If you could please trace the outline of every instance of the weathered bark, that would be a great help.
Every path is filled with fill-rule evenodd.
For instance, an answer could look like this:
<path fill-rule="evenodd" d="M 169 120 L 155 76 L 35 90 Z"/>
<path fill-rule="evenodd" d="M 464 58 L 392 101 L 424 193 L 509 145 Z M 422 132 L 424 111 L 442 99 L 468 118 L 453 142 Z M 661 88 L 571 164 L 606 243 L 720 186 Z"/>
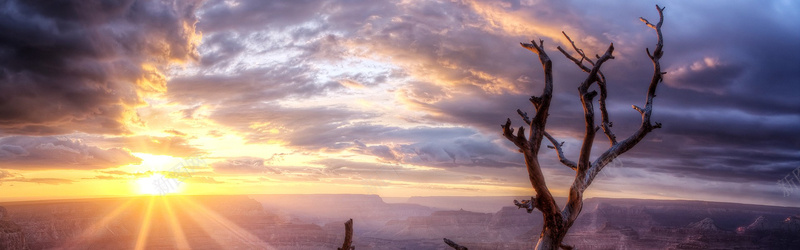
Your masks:
<path fill-rule="evenodd" d="M 354 220 L 350 219 L 345 223 L 345 237 L 343 245 L 340 249 L 339 247 L 338 250 L 354 250 L 355 248 L 352 244 L 353 225 L 353 221 Z"/>
<path fill-rule="evenodd" d="M 652 55 L 647 48 L 647 54 L 655 67 L 648 89 L 644 108 L 633 106 L 642 116 L 640 128 L 626 139 L 619 141 L 611 130 L 612 125 L 606 108 L 607 86 L 606 78 L 600 70 L 601 65 L 613 58 L 614 46 L 610 45 L 602 56 L 596 54 L 596 60 L 591 59 L 564 33 L 579 57 L 573 56 L 561 47 L 557 49 L 588 74 L 579 87 L 578 92 L 584 112 L 585 131 L 577 163 L 567 159 L 562 149 L 562 145 L 545 130 L 553 89 L 552 62 L 543 47 L 543 41 L 533 41 L 529 44 L 521 43 L 523 47 L 537 54 L 544 71 L 544 87 L 542 95 L 530 97 L 535 111 L 533 118 L 528 117 L 526 112 L 516 110 L 530 129 L 528 137 L 524 134 L 524 126 L 519 127 L 515 135 L 510 118 L 502 126 L 503 136 L 515 144 L 524 157 L 530 181 L 537 196 L 521 202 L 513 201 L 517 207 L 526 209 L 529 213 L 535 208 L 542 212 L 544 225 L 535 249 L 571 249 L 572 247 L 562 244 L 564 238 L 581 211 L 583 203 L 583 193 L 602 169 L 620 155 L 633 148 L 651 131 L 660 127 L 661 123 L 652 124 L 650 120 L 656 88 L 665 73 L 661 71 L 660 60 L 663 54 L 663 41 L 661 31 L 664 9 L 656 5 L 659 15 L 658 24 L 653 24 L 643 18 L 639 19 L 657 32 L 657 43 Z M 556 150 L 560 163 L 575 171 L 575 178 L 569 191 L 568 200 L 564 208 L 560 209 L 553 198 L 542 174 L 538 156 L 543 137 L 553 144 L 547 147 Z M 611 146 L 592 162 L 590 158 L 596 132 L 602 129 Z M 598 92 L 590 89 L 595 82 L 599 91 L 599 109 L 601 114 L 601 126 L 595 126 L 594 100 Z"/>

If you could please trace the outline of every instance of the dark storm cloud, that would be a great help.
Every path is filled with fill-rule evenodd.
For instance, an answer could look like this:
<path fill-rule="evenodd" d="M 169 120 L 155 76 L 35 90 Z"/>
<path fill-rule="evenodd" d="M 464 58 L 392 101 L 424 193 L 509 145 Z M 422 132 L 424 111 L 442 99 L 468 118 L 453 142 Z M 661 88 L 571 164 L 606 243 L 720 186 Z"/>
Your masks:
<path fill-rule="evenodd" d="M 194 14 L 197 4 L 193 1 L 86 1 L 79 0 L 39 1 L 11 1 L 0 2 L 0 132 L 10 134 L 53 135 L 78 131 L 97 134 L 118 134 L 128 132 L 125 124 L 135 119 L 129 109 L 143 103 L 141 94 L 163 91 L 165 82 L 162 70 L 170 62 L 196 58 L 194 26 L 196 22 Z"/>
<path fill-rule="evenodd" d="M 140 163 L 142 160 L 132 155 L 127 151 L 117 148 L 104 149 L 88 145 L 79 140 L 64 139 L 53 137 L 37 137 L 15 136 L 0 138 L 0 161 L 5 169 L 30 170 L 57 169 L 97 169 L 118 167 L 124 165 Z"/>

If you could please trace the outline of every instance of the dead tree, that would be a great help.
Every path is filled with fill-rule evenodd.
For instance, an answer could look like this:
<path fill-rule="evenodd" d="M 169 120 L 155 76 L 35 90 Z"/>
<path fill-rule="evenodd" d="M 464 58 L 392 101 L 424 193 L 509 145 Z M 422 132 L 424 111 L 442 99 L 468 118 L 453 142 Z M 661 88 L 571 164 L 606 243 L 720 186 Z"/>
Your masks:
<path fill-rule="evenodd" d="M 454 242 L 453 241 L 446 238 L 443 238 L 444 242 L 449 246 L 455 249 L 456 250 L 468 250 L 468 248 L 460 245 Z"/>
<path fill-rule="evenodd" d="M 342 248 L 338 248 L 338 250 L 354 250 L 355 248 L 352 244 L 353 226 L 353 222 L 352 218 L 345 222 L 345 236 Z"/>
<path fill-rule="evenodd" d="M 661 29 L 664 9 L 656 5 L 659 15 L 659 21 L 654 24 L 643 18 L 639 19 L 657 33 L 657 43 L 653 52 L 646 48 L 647 55 L 651 60 L 654 68 L 647 92 L 644 108 L 633 105 L 633 108 L 641 114 L 641 123 L 637 131 L 620 142 L 611 130 L 612 125 L 606 108 L 607 82 L 600 69 L 605 62 L 613 58 L 613 42 L 602 56 L 597 55 L 595 60 L 590 58 L 564 33 L 578 56 L 573 56 L 561 47 L 557 49 L 588 74 L 578 88 L 579 96 L 584 109 L 585 132 L 577 162 L 568 159 L 562 149 L 562 145 L 545 130 L 552 97 L 553 87 L 552 63 L 543 46 L 543 41 L 527 43 L 520 43 L 523 47 L 537 54 L 544 70 L 544 90 L 540 96 L 533 96 L 529 99 L 533 105 L 535 112 L 532 118 L 522 111 L 516 110 L 523 120 L 529 127 L 530 131 L 526 139 L 524 126 L 519 127 L 515 134 L 509 118 L 503 126 L 501 124 L 503 136 L 515 144 L 524 156 L 531 184 L 536 194 L 531 200 L 513 201 L 520 208 L 526 208 L 529 213 L 536 208 L 542 212 L 544 225 L 535 249 L 572 249 L 561 243 L 580 213 L 583 205 L 583 193 L 602 169 L 620 155 L 631 149 L 641 141 L 648 133 L 661 126 L 659 122 L 651 123 L 651 117 L 656 88 L 665 73 L 661 71 L 660 60 L 663 54 L 663 42 Z M 539 160 L 539 153 L 544 137 L 553 145 L 548 147 L 554 149 L 560 162 L 575 171 L 575 177 L 569 191 L 568 201 L 563 209 L 559 208 L 546 184 Z M 592 162 L 590 156 L 596 133 L 601 129 L 610 142 L 610 147 Z M 594 98 L 598 96 L 598 90 L 589 90 L 595 83 L 599 92 L 600 127 L 595 125 Z"/>

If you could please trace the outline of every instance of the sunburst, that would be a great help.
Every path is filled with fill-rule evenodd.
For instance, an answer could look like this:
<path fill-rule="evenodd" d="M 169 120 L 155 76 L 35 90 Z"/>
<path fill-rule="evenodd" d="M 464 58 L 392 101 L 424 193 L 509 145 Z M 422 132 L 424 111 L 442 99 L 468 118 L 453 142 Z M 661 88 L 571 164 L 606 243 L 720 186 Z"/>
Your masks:
<path fill-rule="evenodd" d="M 120 222 L 129 219 L 131 214 L 137 214 L 136 235 L 129 243 L 118 242 L 127 245 L 129 249 L 148 249 L 165 244 L 175 249 L 190 249 L 197 246 L 192 245 L 184 230 L 186 225 L 197 225 L 217 246 L 226 246 L 232 244 L 248 249 L 275 249 L 271 245 L 265 242 L 255 235 L 202 204 L 195 202 L 193 198 L 176 195 L 170 196 L 152 195 L 148 196 L 132 197 L 125 201 L 121 201 L 102 218 L 88 227 L 76 237 L 62 245 L 61 249 L 79 249 L 101 246 L 108 243 L 104 238 L 108 236 L 107 231 L 125 224 Z M 160 228 L 168 229 L 167 235 L 162 234 Z M 165 238 L 169 242 L 162 242 Z M 152 242 L 155 238 L 157 243 Z"/>
<path fill-rule="evenodd" d="M 180 180 L 169 175 L 165 175 L 161 173 L 153 173 L 148 176 L 137 178 L 136 180 L 136 184 L 138 188 L 138 193 L 145 195 L 163 195 L 180 193 L 183 189 L 184 183 Z"/>

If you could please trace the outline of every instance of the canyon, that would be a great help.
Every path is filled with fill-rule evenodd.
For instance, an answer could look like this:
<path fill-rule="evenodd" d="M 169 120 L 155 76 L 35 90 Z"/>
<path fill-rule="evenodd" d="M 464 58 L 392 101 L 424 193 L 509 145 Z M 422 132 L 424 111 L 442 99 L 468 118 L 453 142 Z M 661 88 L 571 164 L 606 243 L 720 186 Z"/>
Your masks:
<path fill-rule="evenodd" d="M 69 248 L 92 249 L 134 249 L 138 246 L 150 249 L 333 249 L 341 245 L 344 235 L 344 221 L 354 218 L 354 243 L 357 249 L 448 249 L 441 238 L 448 238 L 473 249 L 523 249 L 532 247 L 542 227 L 541 215 L 510 206 L 512 197 L 414 197 L 386 202 L 377 195 L 232 195 L 228 196 L 158 196 L 6 202 L 0 203 L 0 249 L 48 249 Z M 800 249 L 800 208 L 697 201 L 588 198 L 581 213 L 564 242 L 578 249 Z M 470 204 L 474 204 L 478 211 L 470 211 Z"/>

